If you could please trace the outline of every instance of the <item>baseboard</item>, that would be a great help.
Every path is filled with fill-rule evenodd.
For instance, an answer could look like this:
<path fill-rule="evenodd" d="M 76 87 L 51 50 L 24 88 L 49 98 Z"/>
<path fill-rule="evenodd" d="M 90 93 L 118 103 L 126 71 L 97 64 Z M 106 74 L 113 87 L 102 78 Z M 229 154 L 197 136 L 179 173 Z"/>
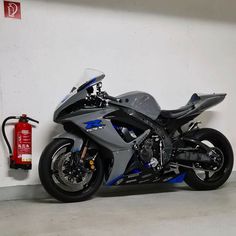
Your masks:
<path fill-rule="evenodd" d="M 40 184 L 36 184 L 38 185 L 24 185 L 5 187 L 1 187 L 0 190 L 0 201 L 11 200 L 33 199 L 39 199 L 48 198 L 49 196 Z"/>
<path fill-rule="evenodd" d="M 42 186 L 43 185 L 37 184 L 39 185 L 24 185 L 5 187 L 0 187 L 0 201 L 13 200 L 24 200 L 43 199 L 51 197 L 46 193 L 46 192 Z M 236 180 L 236 171 L 233 171 L 228 181 L 233 182 L 235 182 Z M 127 187 L 128 187 L 127 185 L 126 190 L 128 190 Z"/>

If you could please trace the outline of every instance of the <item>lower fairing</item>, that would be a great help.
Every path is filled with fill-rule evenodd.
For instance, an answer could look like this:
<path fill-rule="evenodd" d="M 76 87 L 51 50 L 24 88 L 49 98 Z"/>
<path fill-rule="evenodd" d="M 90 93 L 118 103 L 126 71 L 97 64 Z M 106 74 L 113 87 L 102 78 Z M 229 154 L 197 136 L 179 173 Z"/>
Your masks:
<path fill-rule="evenodd" d="M 159 175 L 153 172 L 149 172 L 143 171 L 135 170 L 130 174 L 125 174 L 118 176 L 112 180 L 107 182 L 106 185 L 109 186 L 128 185 L 137 184 L 141 184 L 160 183 L 166 183 L 164 182 L 173 183 L 180 183 L 184 181 L 186 174 L 185 172 L 177 174 L 173 171 L 171 171 L 165 174 Z"/>

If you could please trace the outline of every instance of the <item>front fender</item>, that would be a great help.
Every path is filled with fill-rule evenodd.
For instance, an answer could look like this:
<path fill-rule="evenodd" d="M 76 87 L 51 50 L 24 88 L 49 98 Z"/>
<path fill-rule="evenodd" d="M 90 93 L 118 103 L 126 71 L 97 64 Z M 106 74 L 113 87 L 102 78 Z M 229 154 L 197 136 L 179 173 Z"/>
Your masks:
<path fill-rule="evenodd" d="M 53 138 L 56 139 L 69 139 L 73 141 L 73 143 L 72 152 L 76 152 L 80 151 L 83 145 L 83 141 L 84 142 L 82 138 L 74 134 L 66 132 L 63 133 L 58 135 Z"/>

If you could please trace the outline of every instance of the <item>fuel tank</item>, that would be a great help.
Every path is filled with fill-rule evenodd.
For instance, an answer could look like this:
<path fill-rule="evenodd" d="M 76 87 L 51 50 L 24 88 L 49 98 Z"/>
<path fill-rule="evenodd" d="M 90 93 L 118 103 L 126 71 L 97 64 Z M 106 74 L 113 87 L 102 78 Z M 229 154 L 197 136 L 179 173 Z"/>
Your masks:
<path fill-rule="evenodd" d="M 136 91 L 132 91 L 132 92 L 125 93 L 116 97 L 119 98 L 122 100 L 121 106 L 123 106 L 131 108 L 145 115 L 154 120 L 156 120 L 159 115 L 161 111 L 161 109 L 159 105 L 154 98 L 150 94 L 143 92 Z"/>

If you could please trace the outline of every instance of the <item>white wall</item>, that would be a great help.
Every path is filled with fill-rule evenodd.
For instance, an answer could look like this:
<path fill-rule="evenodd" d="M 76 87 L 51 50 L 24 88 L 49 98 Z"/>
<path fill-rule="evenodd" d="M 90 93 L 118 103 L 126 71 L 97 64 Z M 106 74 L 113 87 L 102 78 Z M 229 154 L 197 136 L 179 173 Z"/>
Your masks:
<path fill-rule="evenodd" d="M 204 125 L 216 128 L 225 133 L 236 149 L 236 135 L 234 122 L 236 115 L 235 107 L 236 101 L 235 85 L 236 65 L 236 17 L 235 13 L 236 1 L 184 0 L 145 0 L 128 0 L 124 1 L 106 0 L 93 1 L 89 0 L 53 0 L 49 1 L 25 0 L 22 3 L 22 20 L 11 20 L 3 17 L 2 2 L 0 8 L 0 106 L 1 120 L 9 115 L 18 115 L 25 112 L 32 117 L 40 120 L 40 124 L 33 132 L 33 170 L 28 173 L 20 170 L 13 171 L 8 168 L 6 147 L 1 142 L 0 153 L 0 186 L 6 186 L 39 183 L 37 168 L 38 160 L 43 148 L 49 141 L 55 130 L 55 126 L 52 122 L 52 117 L 55 106 L 74 84 L 84 68 L 89 67 L 96 68 L 104 71 L 107 76 L 104 82 L 104 86 L 111 94 L 115 95 L 131 90 L 143 90 L 149 92 L 155 96 L 162 108 L 173 109 L 185 104 L 193 92 L 211 93 L 216 92 L 227 92 L 228 96 L 224 102 L 216 107 L 204 117 Z"/>

